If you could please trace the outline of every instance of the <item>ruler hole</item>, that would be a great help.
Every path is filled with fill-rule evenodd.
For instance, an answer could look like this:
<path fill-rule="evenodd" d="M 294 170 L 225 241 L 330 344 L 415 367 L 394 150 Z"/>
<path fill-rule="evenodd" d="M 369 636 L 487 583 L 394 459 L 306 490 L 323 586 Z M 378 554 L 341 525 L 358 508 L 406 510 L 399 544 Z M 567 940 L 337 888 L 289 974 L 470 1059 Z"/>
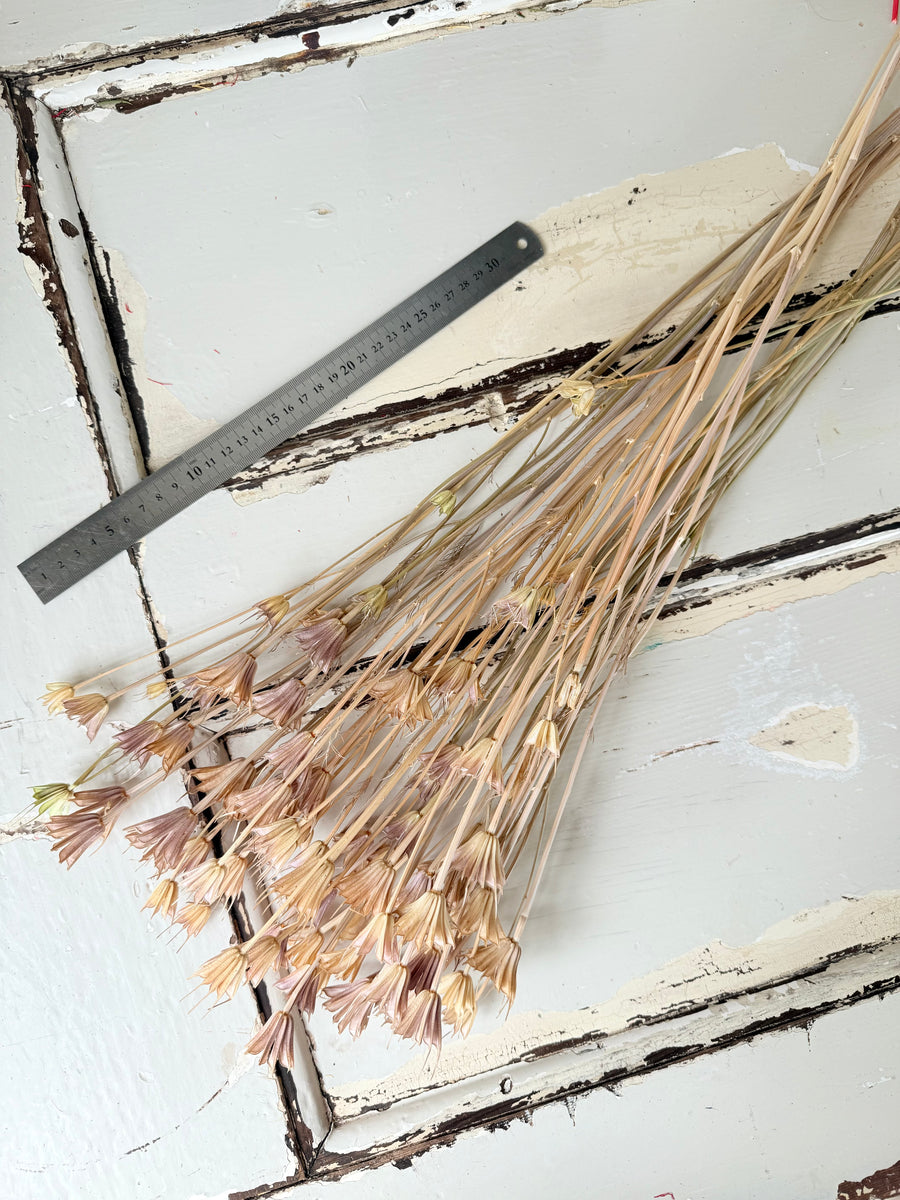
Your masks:
<path fill-rule="evenodd" d="M 517 244 L 518 249 L 523 250 L 527 248 L 528 244 L 527 240 L 523 237 L 518 239 Z"/>

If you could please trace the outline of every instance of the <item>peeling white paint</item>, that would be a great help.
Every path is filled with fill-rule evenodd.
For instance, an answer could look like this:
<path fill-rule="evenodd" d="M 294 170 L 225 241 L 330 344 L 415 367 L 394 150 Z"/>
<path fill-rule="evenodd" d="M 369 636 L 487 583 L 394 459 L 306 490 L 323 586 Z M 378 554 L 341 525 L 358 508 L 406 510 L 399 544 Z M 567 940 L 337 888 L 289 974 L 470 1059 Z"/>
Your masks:
<path fill-rule="evenodd" d="M 800 760 L 809 767 L 822 770 L 849 770 L 859 759 L 859 733 L 857 721 L 846 706 L 827 706 L 816 704 L 808 704 L 786 710 L 769 726 L 750 738 L 752 744 L 778 757 L 790 760 Z"/>

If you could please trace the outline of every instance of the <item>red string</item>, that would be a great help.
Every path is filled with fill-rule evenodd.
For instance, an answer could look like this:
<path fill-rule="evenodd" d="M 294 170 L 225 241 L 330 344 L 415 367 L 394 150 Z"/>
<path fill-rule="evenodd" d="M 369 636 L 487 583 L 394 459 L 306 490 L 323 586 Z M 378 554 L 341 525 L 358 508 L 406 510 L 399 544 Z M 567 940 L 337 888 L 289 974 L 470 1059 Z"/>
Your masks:
<path fill-rule="evenodd" d="M 892 23 L 897 24 L 898 20 L 898 10 L 900 10 L 900 0 L 892 0 L 892 12 L 891 17 Z"/>

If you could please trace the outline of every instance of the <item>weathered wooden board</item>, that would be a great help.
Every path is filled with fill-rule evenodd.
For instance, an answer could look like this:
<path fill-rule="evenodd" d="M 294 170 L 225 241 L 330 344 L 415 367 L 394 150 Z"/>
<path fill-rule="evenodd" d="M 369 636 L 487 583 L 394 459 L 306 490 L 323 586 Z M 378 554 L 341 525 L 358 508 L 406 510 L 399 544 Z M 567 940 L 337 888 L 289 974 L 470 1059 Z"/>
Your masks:
<path fill-rule="evenodd" d="M 0 572 L 0 607 L 4 616 L 0 742 L 3 805 L 0 809 L 0 945 L 4 966 L 0 983 L 3 1059 L 0 1107 L 0 1193 L 12 1200 L 44 1200 L 51 1196 L 90 1196 L 99 1200 L 223 1191 L 294 1176 L 298 1163 L 285 1142 L 286 1124 L 275 1083 L 241 1052 L 257 1016 L 251 995 L 205 1014 L 192 1011 L 190 974 L 231 934 L 227 918 L 219 918 L 198 943 L 177 952 L 165 927 L 140 911 L 150 887 L 131 850 L 115 835 L 100 854 L 64 871 L 28 812 L 31 785 L 72 778 L 74 763 L 87 764 L 91 755 L 83 732 L 60 717 L 49 718 L 37 699 L 47 681 L 111 666 L 126 644 L 139 653 L 155 649 L 136 573 L 125 558 L 50 609 L 41 606 L 14 566 L 52 535 L 108 498 L 105 458 L 83 411 L 51 318 L 43 306 L 45 276 L 34 261 L 20 253 L 17 210 L 28 242 L 38 236 L 22 198 L 34 183 L 18 176 L 16 143 L 8 111 L 0 111 L 0 325 L 3 329 L 2 454 L 3 563 Z M 173 805 L 181 790 L 174 787 L 154 804 Z M 151 814 L 139 802 L 133 819 Z"/>
<path fill-rule="evenodd" d="M 389 1196 L 394 1200 L 419 1200 L 421 1196 L 458 1197 L 471 1191 L 535 1200 L 555 1193 L 576 1200 L 610 1196 L 628 1200 L 862 1200 L 885 1200 L 897 1194 L 900 1111 L 900 1051 L 896 1034 L 900 997 L 869 1000 L 811 1023 L 647 1075 L 610 1091 L 602 1088 L 456 1139 L 452 1145 L 375 1170 L 353 1172 L 336 1181 L 301 1186 L 283 1193 L 288 1200 L 368 1200 Z"/>

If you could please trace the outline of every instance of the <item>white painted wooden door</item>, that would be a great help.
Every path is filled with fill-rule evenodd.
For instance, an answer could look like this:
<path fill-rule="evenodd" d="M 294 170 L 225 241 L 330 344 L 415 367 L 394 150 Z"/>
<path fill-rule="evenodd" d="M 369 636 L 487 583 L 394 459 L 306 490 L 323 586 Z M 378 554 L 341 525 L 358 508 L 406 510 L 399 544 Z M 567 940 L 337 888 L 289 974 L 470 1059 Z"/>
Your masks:
<path fill-rule="evenodd" d="M 802 182 L 821 158 L 890 33 L 887 3 L 673 0 L 509 8 L 499 0 L 272 8 L 251 1 L 115 7 L 106 1 L 73 8 L 8 5 L 0 62 L 7 82 L 0 128 L 2 169 L 4 610 L 3 1027 L 2 1194 L 18 1200 L 223 1197 L 280 1194 L 307 1198 L 460 1195 L 473 1187 L 523 1197 L 809 1198 L 900 1195 L 898 770 L 898 318 L 890 303 L 858 330 L 725 499 L 706 537 L 702 562 L 609 699 L 526 937 L 514 1012 L 481 1014 L 472 1035 L 427 1058 L 372 1027 L 354 1043 L 316 1014 L 305 1059 L 278 1079 L 241 1052 L 266 997 L 247 993 L 204 1014 L 193 1010 L 191 972 L 231 935 L 224 918 L 182 949 L 140 909 L 149 888 L 123 842 L 62 871 L 26 807 L 29 786 L 69 775 L 83 739 L 38 706 L 42 685 L 149 651 L 313 573 L 407 510 L 440 479 L 488 445 L 551 382 L 646 311 Z M 300 435 L 44 609 L 14 565 L 364 324 L 515 218 L 531 222 L 548 245 L 544 261 Z M 814 283 L 843 279 L 861 241 L 900 197 L 896 178 L 865 206 Z M 248 732 L 228 739 L 231 754 L 253 743 Z"/>

